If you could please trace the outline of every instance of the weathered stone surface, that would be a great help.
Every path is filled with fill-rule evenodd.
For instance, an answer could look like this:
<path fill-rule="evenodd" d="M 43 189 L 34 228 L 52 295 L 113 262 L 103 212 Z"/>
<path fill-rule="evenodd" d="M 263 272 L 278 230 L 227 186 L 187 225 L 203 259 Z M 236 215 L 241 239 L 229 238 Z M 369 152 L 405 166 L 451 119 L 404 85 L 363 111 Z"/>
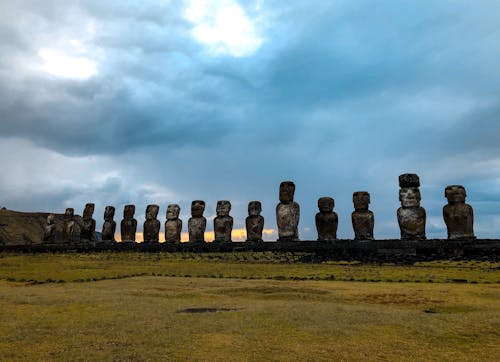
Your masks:
<path fill-rule="evenodd" d="M 64 216 L 64 220 L 62 236 L 63 241 L 68 242 L 72 242 L 74 238 L 74 231 L 75 227 L 74 216 L 74 209 L 72 208 L 66 208 Z"/>
<path fill-rule="evenodd" d="M 318 199 L 318 204 L 319 212 L 317 213 L 315 218 L 318 235 L 318 241 L 333 241 L 337 239 L 338 217 L 337 213 L 333 212 L 334 206 L 334 199 L 330 197 L 322 197 Z"/>
<path fill-rule="evenodd" d="M 262 236 L 264 225 L 264 217 L 260 215 L 262 208 L 260 201 L 251 201 L 248 205 L 248 212 L 249 216 L 246 219 L 246 223 L 247 241 L 252 241 L 261 242 L 263 241 Z"/>
<path fill-rule="evenodd" d="M 421 240 L 426 239 L 425 231 L 426 217 L 426 210 L 420 206 L 421 196 L 419 188 L 420 182 L 418 176 L 414 174 L 404 174 L 399 177 L 400 184 L 399 199 L 402 206 L 397 210 L 397 214 L 402 240 Z"/>
<path fill-rule="evenodd" d="M 93 203 L 87 203 L 83 212 L 83 220 L 80 231 L 80 240 L 94 241 L 96 240 L 95 231 L 96 225 L 96 221 L 92 217 L 94 212 L 95 206 Z"/>
<path fill-rule="evenodd" d="M 135 241 L 136 239 L 137 221 L 134 217 L 135 211 L 135 205 L 125 205 L 123 215 L 123 219 L 121 222 L 121 237 L 122 241 Z"/>
<path fill-rule="evenodd" d="M 144 237 L 144 242 L 159 242 L 160 221 L 156 219 L 159 212 L 159 205 L 148 205 L 146 209 L 146 219 L 144 223 L 143 233 Z"/>
<path fill-rule="evenodd" d="M 420 181 L 418 175 L 414 174 L 412 174 L 406 173 L 408 174 L 403 174 L 399 176 L 399 184 L 400 188 L 411 188 L 409 187 L 419 188 L 420 186 Z"/>
<path fill-rule="evenodd" d="M 56 226 L 54 221 L 55 217 L 55 215 L 50 213 L 47 217 L 47 224 L 45 227 L 43 239 L 44 242 L 51 242 L 51 243 L 55 242 L 56 232 Z"/>
<path fill-rule="evenodd" d="M 231 242 L 231 234 L 233 226 L 233 218 L 229 214 L 231 209 L 231 205 L 230 201 L 225 200 L 221 200 L 217 202 L 217 207 L 216 209 L 217 215 L 214 219 L 214 226 L 215 242 Z"/>
<path fill-rule="evenodd" d="M 280 184 L 279 198 L 280 202 L 276 208 L 276 213 L 279 241 L 299 241 L 298 227 L 300 216 L 300 209 L 299 204 L 294 201 L 295 184 L 290 181 L 285 181 Z"/>
<path fill-rule="evenodd" d="M 354 231 L 355 236 L 355 240 L 373 240 L 374 220 L 374 216 L 373 212 L 369 210 L 370 198 L 370 194 L 365 191 L 359 191 L 353 193 L 353 202 L 355 210 L 352 214 L 352 223 Z"/>
<path fill-rule="evenodd" d="M 191 209 L 191 213 L 192 217 L 188 220 L 188 224 L 189 242 L 204 242 L 204 235 L 206 228 L 206 219 L 203 215 L 205 208 L 205 202 L 201 200 L 196 200 L 192 202 Z"/>
<path fill-rule="evenodd" d="M 473 228 L 473 209 L 470 205 L 465 203 L 466 197 L 466 191 L 464 187 L 460 185 L 450 185 L 445 188 L 445 196 L 449 203 L 443 207 L 443 215 L 445 223 L 447 227 L 448 239 L 466 239 L 475 238 Z"/>
<path fill-rule="evenodd" d="M 182 221 L 179 217 L 180 211 L 180 206 L 176 204 L 170 204 L 167 208 L 166 216 L 165 229 L 165 242 L 180 243 L 181 241 Z"/>
<path fill-rule="evenodd" d="M 111 206 L 107 206 L 105 207 L 104 218 L 104 222 L 102 230 L 102 240 L 105 241 L 115 241 L 116 222 L 114 221 L 115 207 Z"/>

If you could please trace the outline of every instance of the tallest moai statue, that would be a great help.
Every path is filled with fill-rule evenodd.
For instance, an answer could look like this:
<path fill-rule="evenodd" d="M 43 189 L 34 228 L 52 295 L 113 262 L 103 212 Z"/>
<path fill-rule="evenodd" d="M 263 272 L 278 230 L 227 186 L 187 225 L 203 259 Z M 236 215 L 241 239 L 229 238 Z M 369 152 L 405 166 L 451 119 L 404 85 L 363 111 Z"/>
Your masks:
<path fill-rule="evenodd" d="M 298 227 L 300 216 L 300 208 L 298 203 L 294 201 L 295 184 L 290 181 L 285 181 L 280 184 L 279 196 L 280 202 L 276 208 L 276 212 L 279 240 L 280 241 L 299 241 Z"/>
<path fill-rule="evenodd" d="M 399 176 L 399 184 L 400 188 L 399 193 L 399 199 L 402 206 L 397 211 L 398 222 L 401 232 L 401 240 L 422 240 L 426 239 L 425 233 L 426 215 L 425 209 L 420 206 L 421 196 L 419 188 L 420 184 L 419 177 L 415 174 L 404 174 Z"/>

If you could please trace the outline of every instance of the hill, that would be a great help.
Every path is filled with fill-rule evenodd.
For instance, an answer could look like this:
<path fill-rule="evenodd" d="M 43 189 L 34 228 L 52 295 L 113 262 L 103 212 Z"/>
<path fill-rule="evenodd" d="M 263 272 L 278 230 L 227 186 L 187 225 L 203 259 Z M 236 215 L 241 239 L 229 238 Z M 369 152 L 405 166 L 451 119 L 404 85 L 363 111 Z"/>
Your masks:
<path fill-rule="evenodd" d="M 41 243 L 43 238 L 44 230 L 46 224 L 46 220 L 49 213 L 43 212 L 20 212 L 4 209 L 0 209 L 0 243 L 11 244 L 22 244 Z M 60 240 L 64 218 L 64 214 L 55 214 L 56 234 L 56 240 Z M 82 220 L 81 216 L 75 214 L 75 231 L 76 235 L 79 235 L 79 231 Z"/>

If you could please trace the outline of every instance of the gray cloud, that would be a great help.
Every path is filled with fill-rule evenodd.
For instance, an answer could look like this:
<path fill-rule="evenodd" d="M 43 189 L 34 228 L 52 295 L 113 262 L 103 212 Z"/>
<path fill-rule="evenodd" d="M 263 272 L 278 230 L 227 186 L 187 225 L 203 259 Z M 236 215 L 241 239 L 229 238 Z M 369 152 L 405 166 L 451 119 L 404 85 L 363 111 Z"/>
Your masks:
<path fill-rule="evenodd" d="M 428 235 L 442 237 L 446 234 L 441 219 L 442 191 L 446 184 L 463 183 L 468 189 L 470 202 L 476 207 L 477 233 L 484 236 L 500 233 L 500 221 L 495 213 L 500 174 L 500 156 L 498 146 L 500 28 L 497 21 L 498 3 L 486 1 L 476 5 L 465 2 L 384 2 L 378 3 L 318 2 L 313 10 L 307 1 L 284 8 L 279 3 L 265 2 L 258 11 L 254 1 L 240 2 L 249 15 L 263 17 L 263 44 L 253 55 L 237 58 L 226 55 L 213 56 L 190 35 L 191 25 L 183 16 L 184 4 L 178 1 L 135 3 L 118 1 L 50 2 L 27 1 L 1 3 L 0 14 L 0 145 L 15 156 L 2 152 L 1 160 L 7 169 L 26 168 L 10 176 L 0 175 L 1 203 L 11 208 L 54 210 L 95 200 L 99 219 L 105 204 L 115 204 L 119 211 L 124 203 L 137 203 L 140 216 L 148 203 L 161 203 L 180 202 L 183 218 L 188 219 L 190 200 L 200 198 L 208 202 L 207 214 L 213 216 L 217 199 L 232 199 L 236 227 L 242 227 L 249 199 L 262 199 L 267 225 L 275 228 L 274 213 L 279 181 L 292 178 L 297 184 L 297 200 L 302 204 L 302 237 L 315 239 L 314 218 L 318 196 L 334 195 L 340 220 L 339 236 L 350 237 L 351 192 L 362 189 L 371 191 L 377 237 L 397 237 L 397 176 L 404 172 L 418 172 L 422 179 L 423 204 L 429 215 Z M 96 76 L 85 80 L 62 79 L 39 71 L 40 48 L 68 49 L 78 55 L 81 47 L 99 64 Z M 81 39 L 81 44 L 71 45 L 71 39 Z"/>

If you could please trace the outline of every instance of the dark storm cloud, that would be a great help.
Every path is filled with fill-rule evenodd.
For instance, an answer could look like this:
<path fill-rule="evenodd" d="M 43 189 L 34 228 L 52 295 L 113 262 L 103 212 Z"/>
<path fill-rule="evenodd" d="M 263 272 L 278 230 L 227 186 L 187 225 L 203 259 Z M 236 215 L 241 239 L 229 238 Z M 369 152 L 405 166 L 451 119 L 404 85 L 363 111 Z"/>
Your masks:
<path fill-rule="evenodd" d="M 60 176 L 66 183 L 47 179 L 47 188 L 32 191 L 33 208 L 29 206 L 27 194 L 30 184 L 15 192 L 13 179 L 0 180 L 9 205 L 23 209 L 54 208 L 98 199 L 98 205 L 136 203 L 140 214 L 147 203 L 161 203 L 180 202 L 184 219 L 189 216 L 190 199 L 206 198 L 210 217 L 217 199 L 232 199 L 236 227 L 242 227 L 249 199 L 262 199 L 267 225 L 275 228 L 274 213 L 279 181 L 292 178 L 297 184 L 297 199 L 302 205 L 301 233 L 304 238 L 315 238 L 314 221 L 318 196 L 334 195 L 340 219 L 339 236 L 350 237 L 351 192 L 361 189 L 371 191 L 377 237 L 397 237 L 397 176 L 404 172 L 418 172 L 422 178 L 423 205 L 428 209 L 430 236 L 445 236 L 440 214 L 445 184 L 462 183 L 467 186 L 470 203 L 476 202 L 476 219 L 486 218 L 477 233 L 500 233 L 500 220 L 491 217 L 495 212 L 500 176 L 499 134 L 500 95 L 500 29 L 497 19 L 500 5 L 496 1 L 475 3 L 456 1 L 306 2 L 285 6 L 279 2 L 239 2 L 249 17 L 264 19 L 258 28 L 264 41 L 255 51 L 243 57 L 211 53 L 209 45 L 198 42 L 190 33 L 194 25 L 183 16 L 187 5 L 179 1 L 92 1 L 70 2 L 9 1 L 0 4 L 0 141 L 12 148 L 22 144 L 22 154 L 10 159 L 4 156 L 3 164 L 28 163 L 30 153 L 37 152 L 54 158 L 46 170 L 37 168 L 32 177 L 42 178 L 60 163 L 70 170 Z M 64 79 L 38 70 L 40 48 L 71 48 L 77 55 L 81 46 L 70 41 L 81 38 L 86 54 L 97 63 L 97 74 L 85 80 Z M 94 175 L 82 181 L 82 170 Z"/>

